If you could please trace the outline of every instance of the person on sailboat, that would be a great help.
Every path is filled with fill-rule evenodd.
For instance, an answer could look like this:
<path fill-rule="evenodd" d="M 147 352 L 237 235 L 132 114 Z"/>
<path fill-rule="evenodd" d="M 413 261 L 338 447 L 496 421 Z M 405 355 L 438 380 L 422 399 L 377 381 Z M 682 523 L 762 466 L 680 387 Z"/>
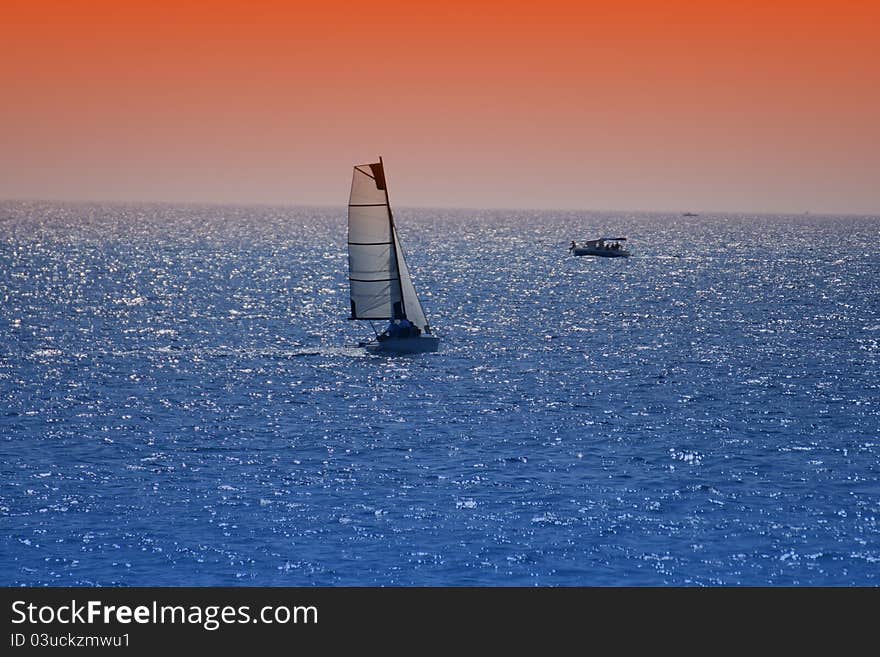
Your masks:
<path fill-rule="evenodd" d="M 412 323 L 406 318 L 401 319 L 396 321 L 396 331 L 397 337 L 404 338 L 411 337 L 411 332 L 414 327 Z"/>
<path fill-rule="evenodd" d="M 384 332 L 377 337 L 380 342 L 391 338 L 400 338 L 417 337 L 421 331 L 416 327 L 406 318 L 392 320 Z"/>

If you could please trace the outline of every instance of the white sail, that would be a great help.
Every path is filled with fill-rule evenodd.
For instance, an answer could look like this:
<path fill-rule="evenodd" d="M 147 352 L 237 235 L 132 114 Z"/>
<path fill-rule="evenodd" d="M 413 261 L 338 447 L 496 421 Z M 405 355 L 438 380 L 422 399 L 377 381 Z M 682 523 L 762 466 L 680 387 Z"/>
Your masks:
<path fill-rule="evenodd" d="M 354 166 L 348 213 L 349 280 L 350 284 L 351 319 L 390 319 L 394 317 L 395 304 L 401 304 L 402 296 L 388 201 L 382 167 L 378 164 Z"/>
<path fill-rule="evenodd" d="M 414 288 L 402 253 L 392 217 L 382 160 L 378 163 L 354 166 L 348 213 L 349 278 L 350 286 L 351 319 L 407 319 L 426 333 L 430 333 L 424 313 Z"/>
<path fill-rule="evenodd" d="M 400 274 L 401 290 L 406 317 L 413 324 L 425 333 L 431 333 L 430 329 L 420 302 L 412 283 L 397 233 L 396 229 L 392 230 L 398 257 L 398 266 Z"/>

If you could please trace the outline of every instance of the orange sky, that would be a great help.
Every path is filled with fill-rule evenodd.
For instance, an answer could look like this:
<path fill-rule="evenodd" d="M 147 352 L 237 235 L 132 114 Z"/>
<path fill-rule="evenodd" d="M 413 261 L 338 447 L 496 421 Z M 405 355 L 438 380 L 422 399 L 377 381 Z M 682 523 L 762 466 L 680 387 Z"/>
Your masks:
<path fill-rule="evenodd" d="M 2 0 L 0 7 L 0 198 L 90 199 L 345 204 L 352 165 L 385 156 L 394 204 L 424 206 L 880 213 L 880 2 L 840 0 L 701 2 L 638 0 L 594 3 L 540 0 L 417 2 L 334 1 L 307 3 L 268 0 L 195 2 L 177 1 Z"/>

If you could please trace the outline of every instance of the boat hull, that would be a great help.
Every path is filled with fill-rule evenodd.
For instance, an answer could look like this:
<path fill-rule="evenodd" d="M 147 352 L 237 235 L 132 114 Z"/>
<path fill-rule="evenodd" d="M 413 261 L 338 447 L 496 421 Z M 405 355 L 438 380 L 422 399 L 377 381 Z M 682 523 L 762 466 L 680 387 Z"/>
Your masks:
<path fill-rule="evenodd" d="M 371 353 L 394 354 L 405 354 L 434 352 L 438 351 L 440 341 L 438 337 L 427 335 L 423 335 L 416 337 L 409 337 L 403 338 L 393 337 L 381 341 L 368 343 L 364 345 L 367 351 Z"/>
<path fill-rule="evenodd" d="M 576 248 L 571 250 L 574 256 L 587 256 L 610 257 L 630 257 L 630 252 L 623 250 L 600 249 L 582 248 Z"/>

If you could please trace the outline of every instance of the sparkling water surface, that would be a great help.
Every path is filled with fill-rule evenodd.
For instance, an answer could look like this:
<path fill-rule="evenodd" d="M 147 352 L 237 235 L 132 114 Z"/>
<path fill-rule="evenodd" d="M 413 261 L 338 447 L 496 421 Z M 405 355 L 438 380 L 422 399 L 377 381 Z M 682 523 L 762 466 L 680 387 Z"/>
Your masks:
<path fill-rule="evenodd" d="M 439 353 L 400 357 L 366 355 L 355 343 L 373 333 L 368 323 L 348 321 L 345 208 L 223 207 L 3 202 L 0 210 L 0 585 L 513 586 L 880 585 L 880 254 L 880 217 L 754 216 L 395 209 L 412 276 L 442 347 Z M 628 235 L 631 259 L 570 257 L 568 242 L 612 234 Z"/>

